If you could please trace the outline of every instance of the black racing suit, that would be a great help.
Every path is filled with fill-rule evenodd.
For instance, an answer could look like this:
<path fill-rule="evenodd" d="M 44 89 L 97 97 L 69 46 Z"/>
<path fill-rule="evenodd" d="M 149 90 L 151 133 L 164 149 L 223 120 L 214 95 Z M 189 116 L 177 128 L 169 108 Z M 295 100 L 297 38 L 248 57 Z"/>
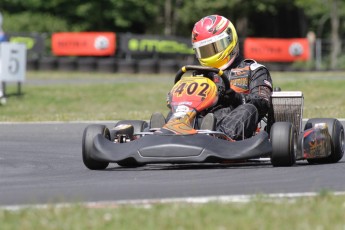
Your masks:
<path fill-rule="evenodd" d="M 216 130 L 226 134 L 235 140 L 251 137 L 254 133 L 260 120 L 268 113 L 271 105 L 270 98 L 272 91 L 272 82 L 270 74 L 266 67 L 252 60 L 243 60 L 242 58 L 238 57 L 232 65 L 226 69 L 224 71 L 230 82 L 231 88 L 224 96 L 220 98 L 218 104 L 211 109 L 216 118 Z"/>

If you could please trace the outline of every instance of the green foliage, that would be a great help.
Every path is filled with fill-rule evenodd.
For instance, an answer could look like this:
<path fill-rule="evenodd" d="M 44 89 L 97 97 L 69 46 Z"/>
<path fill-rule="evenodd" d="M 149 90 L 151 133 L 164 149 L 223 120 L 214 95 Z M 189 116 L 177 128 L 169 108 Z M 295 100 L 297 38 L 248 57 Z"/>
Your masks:
<path fill-rule="evenodd" d="M 311 71 L 316 69 L 316 66 L 315 61 L 311 61 L 311 60 L 306 62 L 304 61 L 298 61 L 294 62 L 291 66 L 291 70 L 302 71 Z"/>
<path fill-rule="evenodd" d="M 42 31 L 46 32 L 63 30 L 74 31 L 109 31 L 156 34 L 162 34 L 167 25 L 166 21 L 170 18 L 173 29 L 173 34 L 178 35 L 189 36 L 191 28 L 198 19 L 210 14 L 217 14 L 224 15 L 237 24 L 247 29 L 249 35 L 261 35 L 262 31 L 268 35 L 285 36 L 284 33 L 280 35 L 272 32 L 277 29 L 279 33 L 287 29 L 294 33 L 298 33 L 298 23 L 292 27 L 286 25 L 286 17 L 298 10 L 302 11 L 293 15 L 291 19 L 295 16 L 305 12 L 311 25 L 316 29 L 319 24 L 320 18 L 327 13 L 328 3 L 332 1 L 338 1 L 342 18 L 345 13 L 344 2 L 340 0 L 264 0 L 260 1 L 254 0 L 219 0 L 215 1 L 203 0 L 152 0 L 148 1 L 140 0 L 100 0 L 96 1 L 86 0 L 1 0 L 0 5 L 0 11 L 5 14 L 6 31 L 17 31 L 23 28 L 27 29 L 23 31 Z M 170 2 L 171 12 L 166 11 Z M 301 20 L 305 20 L 302 16 Z"/>
<path fill-rule="evenodd" d="M 184 1 L 180 8 L 176 9 L 178 15 L 179 15 L 177 23 L 179 26 L 177 31 L 181 34 L 187 34 L 189 35 L 195 22 L 207 15 L 216 14 L 223 15 L 232 21 L 242 37 L 249 35 L 254 35 L 256 34 L 262 36 L 261 32 L 264 28 L 269 33 L 275 29 L 273 25 L 272 18 L 279 19 L 279 12 L 285 9 L 288 9 L 292 11 L 295 6 L 288 0 L 261 0 L 263 1 L 251 0 L 242 1 L 240 0 L 219 0 L 215 1 L 203 0 L 190 0 L 188 1 Z M 263 24 L 265 28 L 259 26 L 258 24 L 259 20 Z M 265 35 L 269 37 L 273 35 Z"/>
<path fill-rule="evenodd" d="M 159 0 L 146 1 L 138 0 L 103 0 L 95 1 L 73 0 L 27 0 L 23 1 L 13 0 L 4 0 L 0 2 L 0 11 L 6 14 L 5 21 L 12 21 L 13 16 L 17 22 L 23 25 L 14 26 L 11 22 L 6 25 L 6 31 L 16 31 L 18 26 L 20 28 L 29 28 L 23 31 L 41 31 L 42 28 L 47 30 L 43 32 L 58 31 L 62 30 L 71 31 L 115 31 L 119 32 L 124 31 L 129 31 L 142 33 L 150 31 L 158 33 L 156 25 L 159 23 L 160 14 L 165 1 Z M 27 23 L 32 23 L 34 26 L 27 27 Z M 34 20 L 32 19 L 41 18 L 41 21 Z M 46 27 L 52 23 L 52 28 Z M 58 24 L 58 26 L 53 25 Z"/>
<path fill-rule="evenodd" d="M 115 28 L 117 28 L 121 31 L 127 31 L 127 32 L 135 30 L 142 33 L 149 32 L 158 34 L 163 32 L 156 27 L 157 23 L 163 20 L 159 20 L 162 9 L 164 2 L 160 0 L 143 1 L 141 0 L 127 0 L 123 1 L 115 0 L 110 0 L 112 7 L 110 12 L 106 12 L 108 16 L 112 17 L 112 22 Z"/>
<path fill-rule="evenodd" d="M 319 16 L 325 14 L 328 10 L 329 12 L 329 0 L 295 0 L 296 5 L 297 5 L 300 7 L 305 9 L 305 13 L 308 15 L 313 16 Z M 313 7 L 310 7 L 311 6 Z"/>
<path fill-rule="evenodd" d="M 338 62 L 338 68 L 341 69 L 345 69 L 345 55 L 343 54 L 339 57 Z"/>
<path fill-rule="evenodd" d="M 4 14 L 4 18 L 7 18 L 4 21 L 3 30 L 7 32 L 50 32 L 63 31 L 67 31 L 71 29 L 68 25 L 68 22 L 65 20 L 57 17 L 50 14 L 44 13 L 40 13 L 22 12 L 24 13 L 8 14 L 9 13 Z"/>
<path fill-rule="evenodd" d="M 235 0 L 230 1 L 226 0 L 213 1 L 205 0 L 191 0 L 187 1 L 184 1 L 180 9 L 177 10 L 179 17 L 179 22 L 182 26 L 179 26 L 179 33 L 190 34 L 192 29 L 195 22 L 199 20 L 203 17 L 207 15 L 216 14 L 223 15 L 229 18 L 232 18 L 233 12 L 233 6 L 239 1 Z"/>
<path fill-rule="evenodd" d="M 328 35 L 330 32 L 330 15 L 332 14 L 331 9 L 331 4 L 336 3 L 338 7 L 338 13 L 341 18 L 345 18 L 345 1 L 341 0 L 294 0 L 294 4 L 298 7 L 302 9 L 309 19 L 310 23 L 310 30 L 313 30 L 319 33 L 324 32 Z M 344 34 L 345 30 L 340 30 L 340 33 Z M 345 22 L 340 26 L 345 28 Z M 317 35 L 321 36 L 324 34 L 319 34 Z"/>

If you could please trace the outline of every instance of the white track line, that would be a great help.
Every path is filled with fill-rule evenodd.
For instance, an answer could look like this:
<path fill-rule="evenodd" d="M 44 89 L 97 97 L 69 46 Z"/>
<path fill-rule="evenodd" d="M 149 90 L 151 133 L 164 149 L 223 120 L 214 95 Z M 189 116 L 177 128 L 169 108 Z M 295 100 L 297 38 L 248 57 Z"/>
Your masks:
<path fill-rule="evenodd" d="M 12 211 L 16 211 L 27 208 L 39 208 L 58 207 L 56 208 L 68 207 L 74 204 L 84 205 L 89 208 L 99 208 L 114 207 L 114 208 L 125 205 L 130 205 L 146 207 L 151 207 L 151 205 L 160 204 L 184 203 L 205 204 L 210 202 L 233 203 L 247 203 L 258 197 L 262 198 L 268 201 L 278 201 L 282 199 L 293 199 L 305 197 L 314 197 L 320 195 L 320 193 L 312 192 L 306 192 L 304 193 L 276 193 L 270 194 L 248 195 L 211 196 L 197 197 L 176 198 L 154 199 L 131 200 L 109 201 L 90 202 L 76 203 L 66 203 L 48 204 L 26 205 L 16 205 L 0 206 L 0 209 Z M 341 195 L 344 196 L 345 192 L 329 192 L 329 194 L 337 196 Z"/>

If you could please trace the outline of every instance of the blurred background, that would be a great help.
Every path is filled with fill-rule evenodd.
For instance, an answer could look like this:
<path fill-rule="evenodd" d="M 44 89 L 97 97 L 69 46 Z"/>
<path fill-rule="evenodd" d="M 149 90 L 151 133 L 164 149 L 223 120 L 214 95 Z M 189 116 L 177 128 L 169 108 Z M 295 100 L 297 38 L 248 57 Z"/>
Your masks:
<path fill-rule="evenodd" d="M 149 73 L 176 72 L 176 68 L 186 64 L 197 64 L 190 43 L 190 36 L 194 23 L 206 15 L 215 14 L 223 15 L 232 21 L 236 28 L 240 39 L 241 52 L 247 58 L 253 57 L 273 70 L 291 71 L 316 70 L 345 70 L 345 54 L 341 51 L 345 50 L 345 0 L 339 0 L 216 0 L 97 0 L 0 0 L 0 10 L 2 17 L 2 30 L 9 41 L 25 43 L 27 48 L 27 70 L 97 71 L 110 72 L 145 72 Z"/>

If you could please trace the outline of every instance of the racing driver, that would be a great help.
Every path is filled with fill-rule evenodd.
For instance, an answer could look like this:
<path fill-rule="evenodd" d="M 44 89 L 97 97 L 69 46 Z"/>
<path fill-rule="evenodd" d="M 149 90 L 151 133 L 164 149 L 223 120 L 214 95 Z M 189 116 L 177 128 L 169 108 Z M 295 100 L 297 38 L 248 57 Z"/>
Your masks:
<path fill-rule="evenodd" d="M 203 18 L 200 21 L 196 22 L 192 31 L 192 45 L 199 63 L 203 66 L 213 67 L 221 69 L 228 78 L 230 82 L 230 88 L 220 99 L 218 103 L 205 118 L 210 115 L 214 117 L 216 130 L 224 133 L 235 140 L 251 137 L 254 133 L 260 120 L 267 114 L 271 106 L 270 99 L 272 91 L 272 82 L 270 74 L 267 68 L 253 60 L 248 59 L 244 60 L 239 53 L 239 48 L 237 32 L 231 21 L 224 17 L 219 15 L 211 15 Z M 216 83 L 220 79 L 214 78 Z"/>

